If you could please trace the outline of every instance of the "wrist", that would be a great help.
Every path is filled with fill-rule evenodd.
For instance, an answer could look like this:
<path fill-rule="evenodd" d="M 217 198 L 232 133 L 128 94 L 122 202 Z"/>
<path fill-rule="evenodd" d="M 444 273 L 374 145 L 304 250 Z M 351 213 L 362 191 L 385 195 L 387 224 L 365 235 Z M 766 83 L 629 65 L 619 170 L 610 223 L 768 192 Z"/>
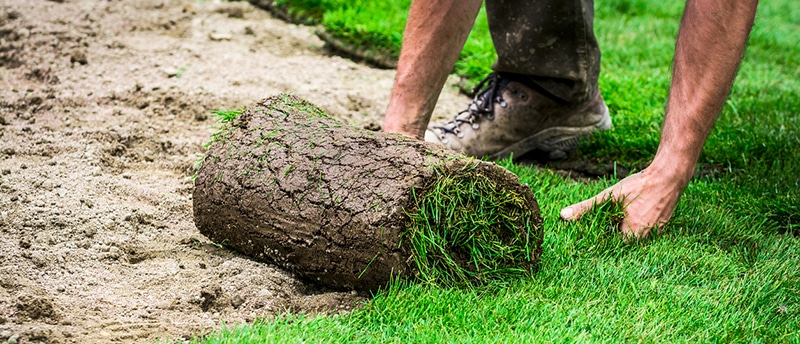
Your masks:
<path fill-rule="evenodd" d="M 693 154 L 685 154 L 674 152 L 664 152 L 659 150 L 651 163 L 646 169 L 648 174 L 661 178 L 668 181 L 677 188 L 682 191 L 693 177 L 697 161 L 697 156 Z"/>

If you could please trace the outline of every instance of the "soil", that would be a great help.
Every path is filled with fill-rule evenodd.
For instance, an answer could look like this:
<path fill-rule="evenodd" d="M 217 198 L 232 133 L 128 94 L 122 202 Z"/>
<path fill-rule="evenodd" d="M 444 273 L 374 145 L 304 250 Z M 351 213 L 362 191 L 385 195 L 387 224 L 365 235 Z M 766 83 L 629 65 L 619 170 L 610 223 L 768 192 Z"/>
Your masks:
<path fill-rule="evenodd" d="M 209 332 L 286 312 L 347 312 L 368 299 L 354 292 L 332 292 L 305 283 L 277 267 L 257 262 L 214 245 L 197 231 L 193 221 L 192 200 L 194 165 L 205 153 L 204 145 L 217 125 L 209 112 L 245 107 L 276 93 L 290 92 L 309 100 L 337 119 L 361 127 L 379 129 L 395 71 L 376 69 L 330 54 L 312 27 L 288 24 L 245 2 L 181 0 L 102 1 L 92 0 L 0 0 L 0 277 L 0 341 L 61 343 L 185 341 Z M 468 98 L 457 93 L 454 77 L 444 91 L 433 120 L 448 118 L 467 104 Z"/>

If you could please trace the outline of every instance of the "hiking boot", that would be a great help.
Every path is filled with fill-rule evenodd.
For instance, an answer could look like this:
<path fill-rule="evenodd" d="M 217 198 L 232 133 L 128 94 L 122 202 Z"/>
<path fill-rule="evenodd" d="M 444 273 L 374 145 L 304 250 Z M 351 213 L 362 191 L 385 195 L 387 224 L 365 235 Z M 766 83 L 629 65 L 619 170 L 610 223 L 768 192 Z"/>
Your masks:
<path fill-rule="evenodd" d="M 481 158 L 487 156 L 493 160 L 502 159 L 512 155 L 519 157 L 533 150 L 545 151 L 550 159 L 563 159 L 569 152 L 578 148 L 580 138 L 590 135 L 597 130 L 606 130 L 611 128 L 612 124 L 608 109 L 599 92 L 583 104 L 573 105 L 555 101 L 530 87 L 496 73 L 492 73 L 476 87 L 476 94 L 472 102 L 451 121 L 441 125 L 430 126 L 425 133 L 425 141 L 438 143 L 467 155 Z"/>

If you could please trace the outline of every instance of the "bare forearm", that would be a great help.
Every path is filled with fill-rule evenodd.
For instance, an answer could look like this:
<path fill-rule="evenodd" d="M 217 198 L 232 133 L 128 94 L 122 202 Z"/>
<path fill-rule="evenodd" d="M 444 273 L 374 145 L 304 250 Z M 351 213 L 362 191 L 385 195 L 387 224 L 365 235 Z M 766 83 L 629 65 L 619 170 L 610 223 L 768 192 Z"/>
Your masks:
<path fill-rule="evenodd" d="M 650 166 L 640 172 L 627 177 L 594 197 L 562 209 L 561 218 L 575 221 L 597 204 L 610 201 L 624 205 L 625 220 L 620 226 L 623 233 L 640 238 L 648 235 L 651 229 L 660 227 L 670 219 L 681 194 L 691 178 L 701 150 L 730 90 L 737 69 L 754 19 L 757 0 L 688 0 L 678 35 L 673 70 L 673 76 L 661 140 L 656 156 Z"/>
<path fill-rule="evenodd" d="M 758 0 L 729 1 L 713 0 L 688 0 L 677 39 L 672 80 L 663 130 L 658 151 L 652 165 L 653 168 L 660 169 L 667 176 L 679 179 L 682 183 L 681 190 L 691 178 L 703 145 L 721 110 L 735 77 L 753 21 Z"/>
<path fill-rule="evenodd" d="M 412 2 L 407 23 L 394 87 L 384 121 L 384 131 L 401 133 L 418 138 L 422 137 L 443 86 L 468 36 L 481 5 L 481 0 L 416 0 Z"/>

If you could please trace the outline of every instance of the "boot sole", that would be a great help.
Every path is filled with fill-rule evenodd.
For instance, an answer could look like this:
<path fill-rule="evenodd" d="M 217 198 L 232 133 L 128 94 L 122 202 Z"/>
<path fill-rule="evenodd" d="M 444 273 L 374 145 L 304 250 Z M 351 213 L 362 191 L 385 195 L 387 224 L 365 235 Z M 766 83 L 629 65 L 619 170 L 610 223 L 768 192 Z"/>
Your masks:
<path fill-rule="evenodd" d="M 613 126 L 608 108 L 604 104 L 602 117 L 598 122 L 582 127 L 553 127 L 540 131 L 533 135 L 519 141 L 491 155 L 490 159 L 495 160 L 504 159 L 512 155 L 513 152 L 514 157 L 520 157 L 531 151 L 536 150 L 547 152 L 550 159 L 556 160 L 565 158 L 569 152 L 576 150 L 579 146 L 580 140 L 591 135 L 596 131 L 604 131 L 609 129 Z"/>

